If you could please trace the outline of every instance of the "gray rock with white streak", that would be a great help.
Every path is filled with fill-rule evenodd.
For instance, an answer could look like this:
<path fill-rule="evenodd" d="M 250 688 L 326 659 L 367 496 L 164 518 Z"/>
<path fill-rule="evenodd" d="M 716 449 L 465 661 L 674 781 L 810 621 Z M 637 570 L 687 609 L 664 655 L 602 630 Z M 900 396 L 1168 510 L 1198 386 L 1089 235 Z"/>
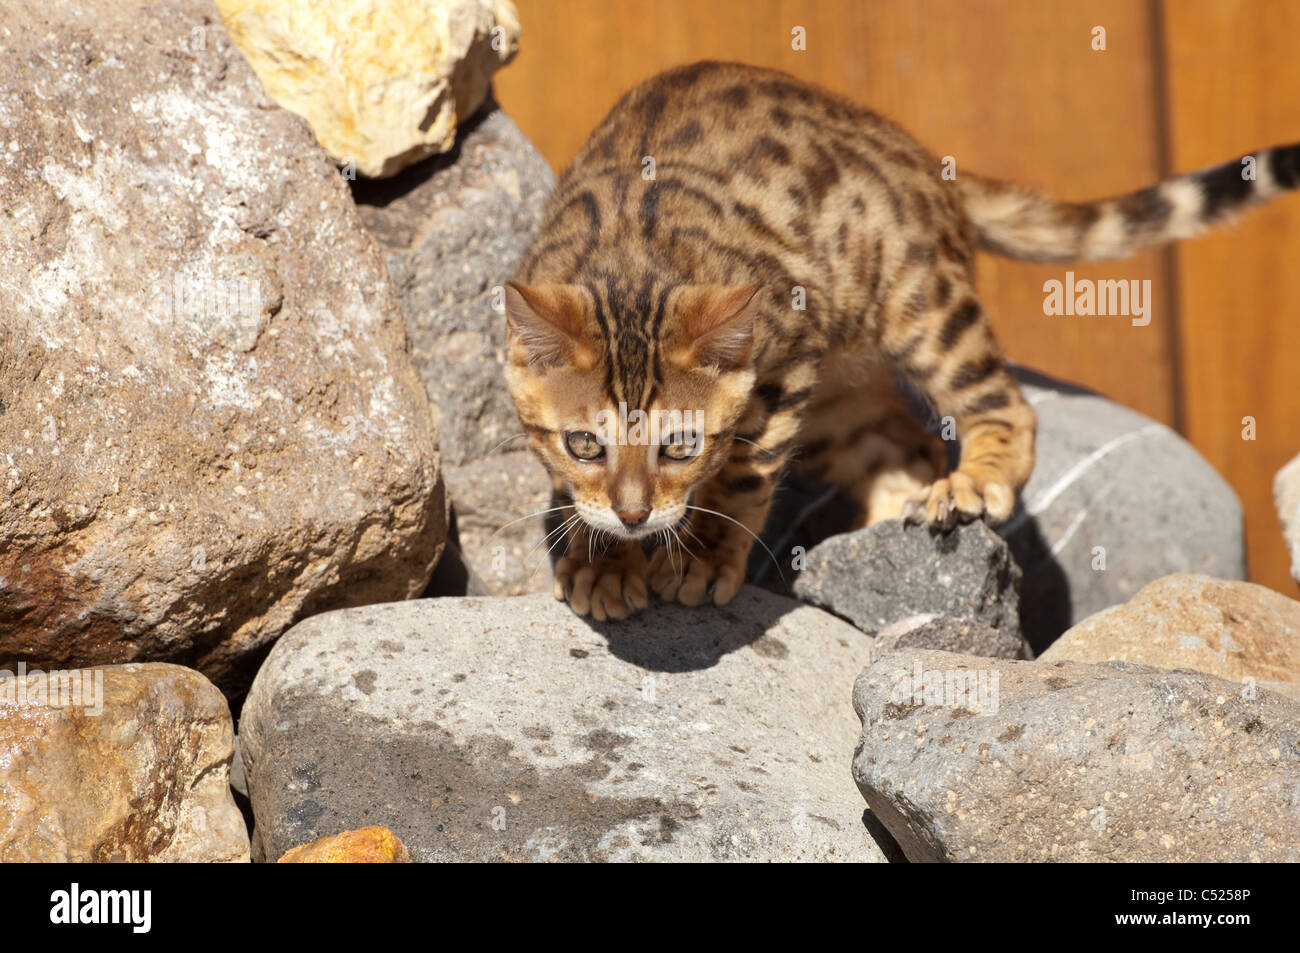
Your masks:
<path fill-rule="evenodd" d="M 1022 570 L 1021 617 L 1023 633 L 1038 652 L 1064 631 L 1093 613 L 1128 600 L 1146 584 L 1173 573 L 1200 573 L 1223 579 L 1246 579 L 1243 520 L 1240 502 L 1231 487 L 1190 444 L 1166 426 L 1097 395 L 1022 369 L 1018 375 L 1025 395 L 1038 414 L 1037 462 L 1021 497 L 1022 506 L 1000 530 Z"/>

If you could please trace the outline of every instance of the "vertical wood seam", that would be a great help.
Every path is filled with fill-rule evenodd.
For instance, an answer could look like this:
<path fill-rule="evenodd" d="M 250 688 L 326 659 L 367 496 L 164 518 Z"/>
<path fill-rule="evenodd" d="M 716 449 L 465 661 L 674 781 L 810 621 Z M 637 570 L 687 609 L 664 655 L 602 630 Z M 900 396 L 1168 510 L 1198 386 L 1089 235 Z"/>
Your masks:
<path fill-rule="evenodd" d="M 1173 157 L 1172 107 L 1170 65 L 1167 47 L 1166 24 L 1164 0 L 1147 0 L 1153 82 L 1153 113 L 1156 125 L 1154 142 L 1158 175 L 1162 180 L 1174 174 Z M 1167 340 L 1170 369 L 1169 378 L 1171 391 L 1170 400 L 1174 429 L 1182 435 L 1187 436 L 1187 425 L 1184 388 L 1186 355 L 1183 346 L 1183 318 L 1179 294 L 1181 271 L 1180 255 L 1176 243 L 1160 250 L 1160 269 L 1166 285 L 1165 301 L 1169 312 Z"/>

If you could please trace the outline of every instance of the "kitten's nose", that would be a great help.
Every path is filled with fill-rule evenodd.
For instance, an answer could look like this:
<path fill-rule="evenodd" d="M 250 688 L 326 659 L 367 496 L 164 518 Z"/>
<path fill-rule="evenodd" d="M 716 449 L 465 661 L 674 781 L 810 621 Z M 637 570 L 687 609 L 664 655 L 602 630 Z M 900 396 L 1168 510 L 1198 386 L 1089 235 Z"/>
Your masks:
<path fill-rule="evenodd" d="M 648 511 L 615 511 L 621 522 L 628 528 L 634 528 L 646 521 L 649 514 Z"/>

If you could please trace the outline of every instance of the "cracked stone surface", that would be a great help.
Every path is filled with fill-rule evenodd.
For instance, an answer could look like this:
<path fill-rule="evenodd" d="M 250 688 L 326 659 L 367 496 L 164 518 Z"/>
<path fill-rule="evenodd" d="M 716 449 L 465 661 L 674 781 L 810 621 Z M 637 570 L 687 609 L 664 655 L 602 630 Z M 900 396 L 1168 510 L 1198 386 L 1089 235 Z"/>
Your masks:
<path fill-rule="evenodd" d="M 869 831 L 848 767 L 856 730 L 848 689 L 871 655 L 871 639 L 824 612 L 749 586 L 724 610 L 655 606 L 626 622 L 605 626 L 584 621 L 551 597 L 433 599 L 335 612 L 305 620 L 280 640 L 260 672 L 242 712 L 241 745 L 256 817 L 255 856 L 276 857 L 294 845 L 363 825 L 382 824 L 397 833 L 415 860 L 883 860 L 886 856 Z"/>

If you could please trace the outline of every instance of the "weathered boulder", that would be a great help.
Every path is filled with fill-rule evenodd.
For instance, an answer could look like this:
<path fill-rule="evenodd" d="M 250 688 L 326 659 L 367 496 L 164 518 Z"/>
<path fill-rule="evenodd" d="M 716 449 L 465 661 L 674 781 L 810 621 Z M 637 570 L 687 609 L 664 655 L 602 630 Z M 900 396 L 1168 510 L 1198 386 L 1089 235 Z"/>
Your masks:
<path fill-rule="evenodd" d="M 196 671 L 169 664 L 132 664 L 62 672 L 0 671 L 0 862 L 91 862 L 128 861 L 236 862 L 249 860 L 249 837 L 229 789 L 228 770 L 232 756 L 233 730 L 229 709 L 221 693 Z"/>
<path fill-rule="evenodd" d="M 1275 503 L 1292 563 L 1291 570 L 1292 577 L 1300 584 L 1300 456 L 1298 456 L 1276 473 L 1273 486 Z"/>
<path fill-rule="evenodd" d="M 227 686 L 243 677 L 244 661 L 301 616 L 332 607 L 405 598 L 422 592 L 441 547 L 446 515 L 430 407 L 406 350 L 405 323 L 377 247 L 360 225 L 346 187 L 301 120 L 268 101 L 207 1 L 14 0 L 0 11 L 0 247 L 0 660 L 71 666 L 141 659 L 183 661 Z"/>
<path fill-rule="evenodd" d="M 372 826 L 340 833 L 291 849 L 278 859 L 277 863 L 410 863 L 410 856 L 400 839 L 391 831 L 383 827 Z"/>
<path fill-rule="evenodd" d="M 849 625 L 811 607 L 750 587 L 722 610 L 658 605 L 621 624 L 592 624 L 549 596 L 423 600 L 330 613 L 305 620 L 278 642 L 259 674 L 241 714 L 241 743 L 256 817 L 255 856 L 276 857 L 293 845 L 361 823 L 392 828 L 416 860 L 882 860 L 884 855 L 868 831 L 846 762 L 856 729 L 845 687 L 870 657 L 870 640 Z"/>
<path fill-rule="evenodd" d="M 386 177 L 425 157 L 452 148 L 458 125 L 472 115 L 490 92 L 491 75 L 515 55 L 520 30 L 517 12 L 510 0 L 424 0 L 402 3 L 362 0 L 217 0 L 217 6 L 237 44 L 251 63 L 269 94 L 281 105 L 306 119 L 330 156 L 365 176 Z"/>
<path fill-rule="evenodd" d="M 1021 617 L 1023 633 L 1037 652 L 1072 625 L 1103 609 L 1126 601 L 1148 583 L 1176 572 L 1200 573 L 1225 579 L 1246 579 L 1242 510 L 1234 491 L 1194 448 L 1166 426 L 1090 392 L 1022 369 L 1017 376 L 1038 417 L 1037 462 L 1022 496 L 1022 508 L 1000 529 L 1022 570 Z"/>
<path fill-rule="evenodd" d="M 1278 682 L 1300 683 L 1300 603 L 1262 586 L 1244 582 L 1219 580 L 1200 575 L 1176 574 L 1148 584 L 1126 603 L 1094 614 L 1073 627 L 1039 656 L 1042 661 L 1073 660 L 1086 662 L 1125 661 L 1167 668 L 1189 668 L 1238 682 L 1248 678 Z"/>
<path fill-rule="evenodd" d="M 1300 861 L 1300 702 L 1197 672 L 1163 670 L 1129 663 L 1026 662 L 988 659 L 933 651 L 901 650 L 882 655 L 857 679 L 853 699 L 864 728 L 853 761 L 853 775 L 872 810 L 912 861 L 1087 861 L 1214 862 Z"/>
<path fill-rule="evenodd" d="M 867 634 L 875 635 L 891 625 L 920 615 L 943 616 L 953 620 L 972 620 L 980 624 L 963 634 L 940 637 L 965 639 L 991 654 L 1016 655 L 1024 653 L 1019 632 L 1017 589 L 1020 574 L 1004 542 L 981 521 L 963 525 L 945 533 L 895 520 L 883 522 L 859 531 L 832 536 L 807 553 L 805 567 L 795 575 L 794 592 L 801 599 L 845 618 Z"/>
<path fill-rule="evenodd" d="M 438 417 L 440 450 L 459 535 L 459 556 L 486 593 L 507 594 L 550 589 L 550 567 L 540 543 L 545 532 L 543 519 L 513 520 L 549 507 L 551 483 L 540 463 L 523 447 L 521 427 L 503 382 L 505 319 L 494 307 L 536 231 L 555 178 L 545 160 L 501 109 L 490 103 L 461 130 L 454 152 L 425 161 L 389 181 L 356 181 L 352 187 L 362 222 L 379 242 L 407 318 L 413 356 Z"/>

